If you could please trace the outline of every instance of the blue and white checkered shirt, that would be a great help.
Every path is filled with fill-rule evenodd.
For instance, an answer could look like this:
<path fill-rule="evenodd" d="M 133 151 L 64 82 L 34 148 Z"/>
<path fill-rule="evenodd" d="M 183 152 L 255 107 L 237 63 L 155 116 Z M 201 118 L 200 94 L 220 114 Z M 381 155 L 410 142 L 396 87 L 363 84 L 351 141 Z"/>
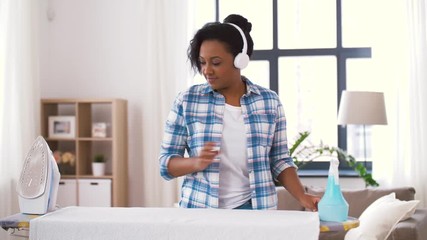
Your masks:
<path fill-rule="evenodd" d="M 252 192 L 251 200 L 253 209 L 277 209 L 277 199 L 274 181 L 282 171 L 288 167 L 296 167 L 291 157 L 287 146 L 286 123 L 283 107 L 277 94 L 270 90 L 251 83 L 248 79 L 243 78 L 246 84 L 247 93 L 240 100 L 247 138 L 247 160 L 249 175 L 250 188 Z M 207 83 L 193 86 L 178 95 L 175 101 L 167 119 L 159 159 L 161 176 L 168 180 L 173 179 L 167 168 L 169 160 L 173 157 L 183 157 L 186 149 L 190 157 L 197 157 L 206 142 L 221 143 L 223 124 L 223 117 L 225 105 L 225 99 L 222 95 L 214 91 Z M 184 177 L 182 188 L 180 206 L 188 208 L 218 208 L 219 168 L 220 159 L 215 161 L 202 171 L 189 174 Z"/>

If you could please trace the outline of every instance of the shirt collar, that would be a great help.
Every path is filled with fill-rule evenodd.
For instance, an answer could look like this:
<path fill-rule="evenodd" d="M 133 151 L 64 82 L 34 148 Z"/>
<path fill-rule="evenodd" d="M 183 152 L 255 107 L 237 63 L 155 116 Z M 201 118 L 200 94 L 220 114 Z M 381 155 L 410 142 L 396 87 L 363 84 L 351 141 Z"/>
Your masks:
<path fill-rule="evenodd" d="M 242 82 L 243 80 L 246 84 L 246 90 L 247 88 L 246 96 L 248 96 L 252 93 L 259 95 L 260 95 L 260 91 L 257 85 L 253 84 L 249 79 L 244 76 L 242 76 Z M 200 90 L 202 94 L 208 94 L 212 92 L 213 93 L 214 91 L 208 83 L 205 83 L 201 89 L 202 90 Z"/>

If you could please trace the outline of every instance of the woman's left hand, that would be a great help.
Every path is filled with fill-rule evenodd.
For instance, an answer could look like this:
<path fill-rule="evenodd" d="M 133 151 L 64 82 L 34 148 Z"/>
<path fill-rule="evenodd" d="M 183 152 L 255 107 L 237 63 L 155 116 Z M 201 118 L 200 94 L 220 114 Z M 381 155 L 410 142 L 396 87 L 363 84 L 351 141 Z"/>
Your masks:
<path fill-rule="evenodd" d="M 318 202 L 319 202 L 321 198 L 318 196 L 306 193 L 304 193 L 304 194 L 299 200 L 301 205 L 307 209 L 308 209 L 314 212 L 317 211 L 318 211 Z"/>

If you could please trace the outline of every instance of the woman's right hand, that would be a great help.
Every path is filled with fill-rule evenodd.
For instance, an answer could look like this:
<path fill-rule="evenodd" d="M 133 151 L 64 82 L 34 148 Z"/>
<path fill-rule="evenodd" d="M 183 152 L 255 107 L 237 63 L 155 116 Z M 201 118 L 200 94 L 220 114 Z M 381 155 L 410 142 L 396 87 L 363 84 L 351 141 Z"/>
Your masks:
<path fill-rule="evenodd" d="M 194 158 L 196 171 L 201 171 L 205 169 L 213 162 L 215 158 L 219 153 L 217 149 L 217 144 L 213 142 L 207 142 L 202 149 L 199 155 L 199 156 Z"/>
<path fill-rule="evenodd" d="M 219 152 L 217 149 L 217 144 L 213 142 L 207 142 L 203 147 L 198 156 L 189 158 L 174 157 L 169 160 L 168 167 L 169 172 L 172 176 L 177 177 L 196 172 L 202 171 L 208 167 L 212 163 Z"/>

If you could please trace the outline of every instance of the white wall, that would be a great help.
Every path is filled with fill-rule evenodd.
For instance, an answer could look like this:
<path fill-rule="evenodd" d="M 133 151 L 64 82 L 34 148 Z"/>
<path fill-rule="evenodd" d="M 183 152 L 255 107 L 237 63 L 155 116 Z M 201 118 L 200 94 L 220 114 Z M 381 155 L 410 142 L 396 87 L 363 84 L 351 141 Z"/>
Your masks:
<path fill-rule="evenodd" d="M 144 149 L 143 134 L 149 132 L 142 127 L 142 122 L 149 122 L 151 116 L 148 105 L 157 99 L 148 99 L 150 89 L 146 87 L 149 82 L 157 80 L 147 78 L 145 73 L 150 71 L 147 56 L 147 22 L 142 14 L 143 0 L 79 0 L 65 1 L 45 0 L 45 11 L 49 8 L 55 16 L 49 21 L 46 13 L 42 11 L 42 17 L 40 33 L 41 55 L 40 67 L 41 71 L 41 98 L 122 98 L 128 100 L 129 151 L 129 206 L 143 206 L 144 202 L 143 185 L 144 187 L 143 173 L 144 161 L 153 161 L 157 162 L 157 158 L 147 159 Z M 158 149 L 159 145 L 155 137 L 150 147 Z"/>

